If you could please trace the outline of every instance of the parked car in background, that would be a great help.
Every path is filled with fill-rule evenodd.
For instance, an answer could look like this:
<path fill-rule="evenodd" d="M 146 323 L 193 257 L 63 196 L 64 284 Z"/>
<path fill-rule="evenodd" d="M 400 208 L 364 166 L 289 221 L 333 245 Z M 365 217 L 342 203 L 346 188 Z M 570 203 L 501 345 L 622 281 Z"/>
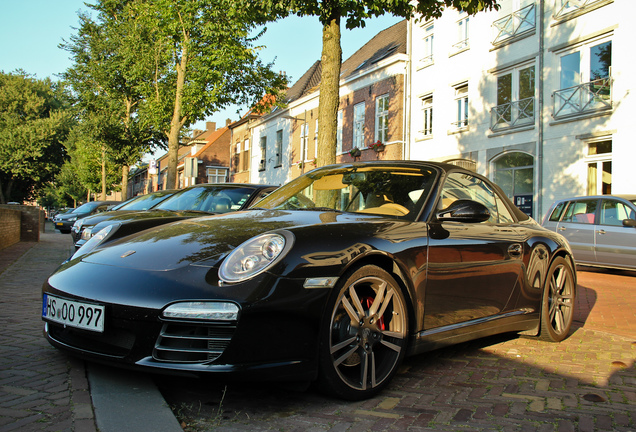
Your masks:
<path fill-rule="evenodd" d="M 177 189 L 166 190 L 158 191 L 147 194 L 134 197 L 120 204 L 115 206 L 107 212 L 100 213 L 76 220 L 71 229 L 73 240 L 76 243 L 81 237 L 82 232 L 86 228 L 91 228 L 100 222 L 116 216 L 136 211 L 145 211 L 155 206 L 178 191 Z"/>
<path fill-rule="evenodd" d="M 118 238 L 149 228 L 183 219 L 198 217 L 205 215 L 231 212 L 246 209 L 269 193 L 278 187 L 269 185 L 220 183 L 218 184 L 199 184 L 180 190 L 147 211 L 127 212 L 123 214 L 116 214 L 91 225 L 85 224 L 80 238 L 76 241 L 75 246 L 78 250 L 88 242 L 95 234 L 108 227 L 108 233 L 103 232 L 98 239 L 93 240 L 81 253 L 85 253 L 98 244 L 112 241 Z"/>
<path fill-rule="evenodd" d="M 546 215 L 542 224 L 546 228 L 561 234 L 567 239 L 571 247 L 577 264 L 610 268 L 636 270 L 636 195 L 603 195 L 578 197 L 559 200 L 554 203 Z"/>
<path fill-rule="evenodd" d="M 574 315 L 576 275 L 568 244 L 561 235 L 546 230 L 514 206 L 502 190 L 482 176 L 455 165 L 412 161 L 390 162 L 376 161 L 335 165 L 314 169 L 279 188 L 247 210 L 183 220 L 149 229 L 100 246 L 63 264 L 43 285 L 43 315 L 47 340 L 56 347 L 91 360 L 163 373 L 217 374 L 227 378 L 314 381 L 329 394 L 355 400 L 374 396 L 388 384 L 406 356 L 502 332 L 520 332 L 559 342 L 568 336 Z M 176 195 L 160 204 L 170 208 L 169 201 L 180 202 Z"/>
<path fill-rule="evenodd" d="M 58 229 L 62 233 L 70 233 L 72 227 L 76 220 L 98 213 L 104 212 L 116 205 L 121 203 L 121 201 L 91 201 L 93 202 L 88 202 L 76 208 L 71 212 L 63 214 L 57 214 L 52 221 L 54 225 L 55 229 Z"/>

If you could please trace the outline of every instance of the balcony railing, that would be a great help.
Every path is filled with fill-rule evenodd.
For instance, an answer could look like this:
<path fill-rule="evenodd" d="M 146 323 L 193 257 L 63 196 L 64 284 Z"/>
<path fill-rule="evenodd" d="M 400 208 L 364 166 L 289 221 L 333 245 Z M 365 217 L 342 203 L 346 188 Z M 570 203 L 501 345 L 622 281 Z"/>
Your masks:
<path fill-rule="evenodd" d="M 612 104 L 611 89 L 612 79 L 610 77 L 599 79 L 568 88 L 559 90 L 553 93 L 553 117 L 556 118 L 573 115 L 577 115 L 597 111 L 607 110 L 612 108 Z"/>
<path fill-rule="evenodd" d="M 535 10 L 535 5 L 531 4 L 504 17 L 498 20 L 493 23 L 496 35 L 492 43 L 496 45 L 501 43 L 527 31 L 534 29 L 536 27 Z"/>
<path fill-rule="evenodd" d="M 563 2 L 561 7 L 554 16 L 556 18 L 560 18 L 568 14 L 576 11 L 581 10 L 591 5 L 602 0 L 569 0 Z"/>
<path fill-rule="evenodd" d="M 534 97 L 530 97 L 521 100 L 499 105 L 491 109 L 491 131 L 498 131 L 534 123 L 535 119 L 534 106 Z"/>

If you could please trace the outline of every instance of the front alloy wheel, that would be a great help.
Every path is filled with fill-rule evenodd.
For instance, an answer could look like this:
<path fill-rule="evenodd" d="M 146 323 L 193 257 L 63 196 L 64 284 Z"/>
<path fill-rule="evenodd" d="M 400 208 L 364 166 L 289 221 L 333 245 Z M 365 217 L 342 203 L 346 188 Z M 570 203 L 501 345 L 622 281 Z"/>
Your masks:
<path fill-rule="evenodd" d="M 573 319 L 574 312 L 575 288 L 576 290 L 574 272 L 569 261 L 561 257 L 557 257 L 552 264 L 547 275 L 546 286 L 544 291 L 541 318 L 541 327 L 540 338 L 544 340 L 555 342 L 559 342 L 566 338 L 569 333 Z"/>
<path fill-rule="evenodd" d="M 332 304 L 332 310 L 321 348 L 321 383 L 329 392 L 345 399 L 356 400 L 368 398 L 379 392 L 390 380 L 405 354 L 407 338 L 408 318 L 406 304 L 400 287 L 392 276 L 379 267 L 368 265 L 353 272 L 346 280 Z"/>

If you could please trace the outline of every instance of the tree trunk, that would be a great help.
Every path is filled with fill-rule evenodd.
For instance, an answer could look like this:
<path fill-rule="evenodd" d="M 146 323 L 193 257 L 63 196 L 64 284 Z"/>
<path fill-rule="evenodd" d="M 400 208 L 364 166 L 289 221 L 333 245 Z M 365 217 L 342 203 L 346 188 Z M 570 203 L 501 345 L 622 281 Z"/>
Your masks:
<path fill-rule="evenodd" d="M 106 151 L 105 146 L 102 146 L 102 168 L 101 166 L 102 171 L 101 173 L 102 177 L 101 181 L 102 185 L 101 199 L 104 200 L 106 199 L 106 193 L 107 189 L 106 186 Z"/>
<path fill-rule="evenodd" d="M 177 173 L 178 153 L 181 129 L 185 123 L 185 118 L 181 118 L 182 95 L 184 87 L 188 53 L 186 40 L 183 44 L 180 63 L 176 65 L 177 77 L 173 114 L 168 135 L 168 155 L 167 160 L 168 166 L 167 170 L 166 189 L 176 189 L 178 185 L 177 182 Z"/>
<path fill-rule="evenodd" d="M 121 183 L 122 193 L 122 201 L 124 201 L 129 198 L 128 197 L 128 189 L 127 189 L 129 170 L 129 166 L 125 164 L 122 167 L 122 179 Z"/>
<path fill-rule="evenodd" d="M 337 124 L 337 113 L 339 105 L 339 84 L 342 59 L 340 21 L 339 16 L 333 18 L 323 26 L 323 44 L 321 61 L 322 65 L 318 120 L 318 149 L 316 165 L 321 166 L 335 163 L 336 159 Z"/>

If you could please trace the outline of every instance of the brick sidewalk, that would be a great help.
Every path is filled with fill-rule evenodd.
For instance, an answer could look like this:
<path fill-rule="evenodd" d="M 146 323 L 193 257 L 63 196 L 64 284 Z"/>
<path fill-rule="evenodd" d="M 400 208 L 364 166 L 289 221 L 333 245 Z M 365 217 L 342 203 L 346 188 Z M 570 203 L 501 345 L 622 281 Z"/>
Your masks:
<path fill-rule="evenodd" d="M 96 430 L 88 383 L 83 362 L 69 357 L 50 346 L 42 336 L 41 305 L 41 285 L 60 263 L 69 256 L 73 248 L 70 235 L 56 232 L 42 233 L 38 243 L 18 243 L 0 251 L 0 432 L 11 431 L 29 432 L 34 431 L 59 431 L 92 432 Z"/>

